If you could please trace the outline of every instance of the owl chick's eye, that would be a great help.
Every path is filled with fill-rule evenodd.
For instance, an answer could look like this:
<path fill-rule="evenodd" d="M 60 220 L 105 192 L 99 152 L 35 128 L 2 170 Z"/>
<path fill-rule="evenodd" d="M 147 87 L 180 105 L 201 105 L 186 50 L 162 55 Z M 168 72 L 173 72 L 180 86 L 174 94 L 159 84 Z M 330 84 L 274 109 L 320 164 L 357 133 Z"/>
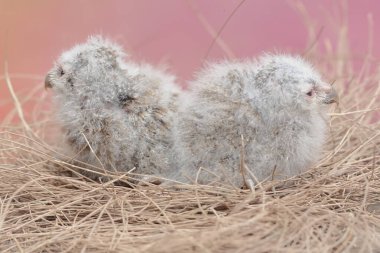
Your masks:
<path fill-rule="evenodd" d="M 62 67 L 59 67 L 58 72 L 59 76 L 63 76 L 65 73 L 65 72 Z"/>
<path fill-rule="evenodd" d="M 119 94 L 118 97 L 120 103 L 123 104 L 127 104 L 127 103 L 132 101 L 136 99 L 135 98 L 129 95 L 125 94 Z"/>
<path fill-rule="evenodd" d="M 315 91 L 311 90 L 305 94 L 308 95 L 306 96 L 312 97 L 314 93 L 314 92 Z"/>

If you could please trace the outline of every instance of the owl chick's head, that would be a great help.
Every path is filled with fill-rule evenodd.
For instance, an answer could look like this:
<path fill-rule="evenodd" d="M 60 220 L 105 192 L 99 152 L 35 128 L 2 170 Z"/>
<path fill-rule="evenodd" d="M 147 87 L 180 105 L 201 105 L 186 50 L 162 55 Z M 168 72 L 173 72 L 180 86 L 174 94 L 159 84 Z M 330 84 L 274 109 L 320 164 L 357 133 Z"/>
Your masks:
<path fill-rule="evenodd" d="M 259 59 L 257 73 L 255 76 L 255 85 L 261 88 L 261 90 L 268 99 L 280 107 L 291 108 L 308 111 L 317 109 L 325 108 L 325 105 L 337 102 L 337 94 L 331 85 L 323 81 L 319 73 L 314 69 L 312 65 L 300 57 L 296 56 L 282 55 L 267 55 Z"/>
<path fill-rule="evenodd" d="M 56 62 L 54 66 L 48 73 L 45 79 L 45 88 L 51 88 L 56 96 L 63 98 L 65 101 L 81 101 L 83 104 L 86 99 L 91 98 L 91 101 L 105 101 L 108 103 L 120 94 L 120 87 L 125 86 L 120 83 L 125 82 L 124 77 L 125 69 L 123 59 L 125 55 L 121 48 L 117 45 L 99 36 L 94 36 L 89 38 L 87 42 L 75 46 L 62 54 Z"/>

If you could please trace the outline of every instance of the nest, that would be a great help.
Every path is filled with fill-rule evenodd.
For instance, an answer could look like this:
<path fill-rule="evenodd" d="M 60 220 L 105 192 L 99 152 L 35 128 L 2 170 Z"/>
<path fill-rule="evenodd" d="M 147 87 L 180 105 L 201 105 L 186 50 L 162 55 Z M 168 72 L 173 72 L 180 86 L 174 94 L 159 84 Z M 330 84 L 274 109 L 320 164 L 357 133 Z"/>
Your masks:
<path fill-rule="evenodd" d="M 312 40 L 306 56 L 318 62 L 322 71 L 336 80 L 334 84 L 341 97 L 339 106 L 331 113 L 330 132 L 323 159 L 313 168 L 301 175 L 282 181 L 268 180 L 257 185 L 252 189 L 239 189 L 229 185 L 212 186 L 179 184 L 168 187 L 141 182 L 124 186 L 131 174 L 106 174 L 112 180 L 101 183 L 85 178 L 76 172 L 82 168 L 76 167 L 60 156 L 56 136 L 52 140 L 47 134 L 52 127 L 43 111 L 44 106 L 38 105 L 38 117 L 33 120 L 24 118 L 23 103 L 18 100 L 12 89 L 10 76 L 6 73 L 2 79 L 14 96 L 15 106 L 10 115 L 17 116 L 20 120 L 14 124 L 2 123 L 0 131 L 0 252 L 220 252 L 380 252 L 380 128 L 379 115 L 380 71 L 374 68 L 372 57 L 366 57 L 359 68 L 352 68 L 349 54 L 342 54 L 347 44 L 341 42 L 336 51 L 318 52 Z"/>

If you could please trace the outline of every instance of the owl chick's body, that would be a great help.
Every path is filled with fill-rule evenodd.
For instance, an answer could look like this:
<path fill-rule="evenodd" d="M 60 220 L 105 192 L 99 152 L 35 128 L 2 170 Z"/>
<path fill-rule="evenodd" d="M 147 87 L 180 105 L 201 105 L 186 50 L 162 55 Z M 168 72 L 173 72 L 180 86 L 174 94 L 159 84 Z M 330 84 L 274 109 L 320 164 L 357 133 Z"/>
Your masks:
<path fill-rule="evenodd" d="M 335 94 L 330 85 L 323 83 L 318 73 L 306 62 L 298 57 L 269 55 L 261 58 L 257 61 L 226 62 L 207 66 L 192 84 L 188 94 L 184 94 L 175 123 L 175 145 L 179 170 L 173 177 L 180 181 L 207 183 L 215 181 L 227 183 L 231 183 L 236 186 L 244 186 L 243 173 L 250 177 L 252 173 L 259 181 L 271 177 L 273 172 L 277 178 L 284 178 L 298 174 L 309 168 L 318 158 L 325 138 L 327 113 L 324 105 L 335 101 Z M 242 171 L 242 163 L 243 158 L 248 171 Z"/>
<path fill-rule="evenodd" d="M 176 98 L 179 92 L 175 84 L 174 77 L 154 68 L 149 65 L 137 64 L 129 61 L 125 62 L 123 50 L 117 45 L 100 37 L 91 37 L 86 43 L 78 45 L 62 54 L 55 66 L 47 75 L 45 85 L 53 90 L 55 102 L 58 108 L 58 117 L 62 125 L 70 153 L 77 160 L 89 164 L 92 170 L 128 171 L 135 167 L 134 172 L 139 174 L 158 175 L 165 175 L 171 166 L 173 149 L 172 126 L 173 118 L 177 109 Z"/>

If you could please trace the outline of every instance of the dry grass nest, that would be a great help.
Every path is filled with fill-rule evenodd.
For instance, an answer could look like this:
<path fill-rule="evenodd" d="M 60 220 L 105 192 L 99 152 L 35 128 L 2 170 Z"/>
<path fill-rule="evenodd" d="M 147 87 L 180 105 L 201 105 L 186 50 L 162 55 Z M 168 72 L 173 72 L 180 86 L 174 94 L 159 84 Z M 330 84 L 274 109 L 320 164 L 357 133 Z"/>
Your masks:
<path fill-rule="evenodd" d="M 226 251 L 237 252 L 380 252 L 380 124 L 375 118 L 379 102 L 379 75 L 375 74 L 366 78 L 366 85 L 356 77 L 335 82 L 341 92 L 341 103 L 331 116 L 330 134 L 324 157 L 317 166 L 304 174 L 285 181 L 268 181 L 258 184 L 253 191 L 227 186 L 178 185 L 174 187 L 164 187 L 157 185 L 139 183 L 126 187 L 119 183 L 128 179 L 129 174 L 113 174 L 110 182 L 100 183 L 83 178 L 65 159 L 58 159 L 57 148 L 44 141 L 42 135 L 44 121 L 34 125 L 26 125 L 24 118 L 18 125 L 2 126 L 0 134 L 0 252 L 80 252 L 147 252 Z"/>
<path fill-rule="evenodd" d="M 82 177 L 74 166 L 58 155 L 59 141 L 49 142 L 46 133 L 50 128 L 45 116 L 34 121 L 25 119 L 22 109 L 24 102 L 14 97 L 15 107 L 11 115 L 20 117 L 20 123 L 2 123 L 0 133 L 0 252 L 7 252 L 318 252 L 380 252 L 380 129 L 379 114 L 380 72 L 373 65 L 370 57 L 355 71 L 347 64 L 348 60 L 333 54 L 314 54 L 310 51 L 308 55 L 321 65 L 322 71 L 336 80 L 334 84 L 340 95 L 340 104 L 331 114 L 330 131 L 324 157 L 316 167 L 301 175 L 284 181 L 268 180 L 259 184 L 252 190 L 235 188 L 228 185 L 212 186 L 179 184 L 174 187 L 165 187 L 158 185 L 139 183 L 126 187 L 119 182 L 126 182 L 130 174 L 111 174 L 112 181 L 100 183 Z M 10 76 L 6 74 L 1 80 L 14 93 L 10 84 Z M 13 75 L 14 79 L 27 77 Z"/>

